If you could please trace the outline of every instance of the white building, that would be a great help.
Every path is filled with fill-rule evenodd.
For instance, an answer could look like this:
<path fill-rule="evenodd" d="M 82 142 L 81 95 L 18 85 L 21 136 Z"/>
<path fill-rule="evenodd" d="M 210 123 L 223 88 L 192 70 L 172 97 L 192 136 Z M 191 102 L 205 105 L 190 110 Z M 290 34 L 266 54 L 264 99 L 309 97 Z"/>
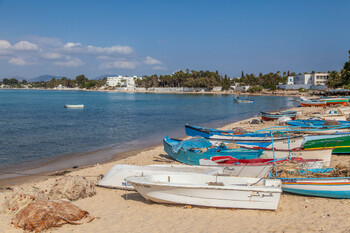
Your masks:
<path fill-rule="evenodd" d="M 129 77 L 126 76 L 124 77 L 120 75 L 116 77 L 107 77 L 106 85 L 108 86 L 115 87 L 117 86 L 122 87 L 135 87 L 135 81 L 138 77 L 137 76 Z"/>
<path fill-rule="evenodd" d="M 294 76 L 288 76 L 286 85 L 279 85 L 279 88 L 284 89 L 297 89 L 301 88 L 308 89 L 322 89 L 326 88 L 326 84 L 329 77 L 329 73 L 314 73 L 310 74 L 302 74 Z"/>

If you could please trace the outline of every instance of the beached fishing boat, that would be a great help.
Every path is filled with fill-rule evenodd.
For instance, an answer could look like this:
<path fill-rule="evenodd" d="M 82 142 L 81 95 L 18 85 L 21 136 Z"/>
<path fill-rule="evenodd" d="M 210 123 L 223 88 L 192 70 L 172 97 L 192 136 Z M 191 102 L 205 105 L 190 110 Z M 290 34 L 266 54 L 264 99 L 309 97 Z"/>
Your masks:
<path fill-rule="evenodd" d="M 222 130 L 209 128 L 190 125 L 186 124 L 185 129 L 186 134 L 193 137 L 198 136 L 208 139 L 213 143 L 214 143 L 216 139 L 218 143 L 224 142 L 241 141 L 262 142 L 266 141 L 269 142 L 271 141 L 271 135 L 268 133 L 258 133 L 243 131 L 242 129 L 226 130 Z M 286 139 L 287 137 L 276 134 L 274 137 L 274 141 Z"/>
<path fill-rule="evenodd" d="M 274 179 L 251 178 L 241 177 L 218 176 L 199 174 L 190 174 L 165 175 L 157 175 L 138 177 L 128 177 L 124 179 L 136 188 L 136 190 L 146 199 L 154 202 L 161 203 L 180 204 L 202 206 L 210 207 L 229 208 L 258 209 L 274 210 L 277 208 L 281 192 L 281 184 L 280 180 Z"/>
<path fill-rule="evenodd" d="M 296 118 L 296 115 L 297 111 L 282 111 L 280 112 L 260 112 L 261 118 L 263 121 L 267 121 L 276 120 L 282 117 L 289 117 L 293 120 L 297 119 Z"/>
<path fill-rule="evenodd" d="M 82 104 L 76 105 L 68 104 L 67 104 L 63 107 L 68 108 L 84 108 L 84 105 Z"/>
<path fill-rule="evenodd" d="M 235 149 L 228 149 L 222 146 L 210 148 L 213 145 L 208 141 L 202 138 L 194 138 L 187 140 L 182 141 L 176 139 L 172 139 L 167 136 L 163 138 L 164 148 L 165 152 L 171 157 L 176 160 L 183 163 L 191 165 L 200 165 L 199 160 L 202 159 L 209 159 L 215 156 L 230 156 L 235 158 L 244 159 L 259 158 L 262 152 L 263 151 L 239 148 Z"/>
<path fill-rule="evenodd" d="M 319 149 L 333 149 L 332 153 L 337 154 L 349 154 L 350 152 L 350 134 L 348 133 L 342 133 L 340 134 L 323 135 L 307 136 L 305 137 L 305 141 L 303 144 L 304 149 L 307 150 L 316 151 Z"/>
<path fill-rule="evenodd" d="M 275 149 L 274 151 L 270 148 L 255 147 L 252 149 L 263 150 L 262 154 L 260 158 L 265 159 L 277 159 L 289 157 L 296 157 L 304 159 L 318 159 L 323 160 L 323 166 L 329 166 L 330 164 L 332 152 L 333 148 L 329 148 L 327 149 L 323 148 L 311 150 L 306 150 L 299 147 L 300 148 L 294 148 L 290 150 L 286 149 L 285 150 Z"/>
<path fill-rule="evenodd" d="M 347 98 L 322 98 L 318 100 L 321 101 L 322 101 L 326 103 L 326 105 L 334 105 L 338 104 L 343 105 L 348 105 L 349 102 L 349 98 L 345 97 Z"/>
<path fill-rule="evenodd" d="M 206 159 L 200 159 L 200 165 L 205 166 L 212 166 L 221 167 L 221 168 L 234 171 L 235 172 L 228 173 L 227 171 L 223 174 L 228 174 L 243 177 L 266 177 L 269 171 L 275 162 L 278 164 L 283 163 L 289 163 L 289 158 L 275 159 L 260 159 L 262 158 L 255 159 L 241 160 L 226 156 L 219 156 L 213 157 L 210 160 Z M 308 169 L 323 168 L 323 161 L 319 159 L 305 159 L 292 157 L 291 160 L 293 163 L 297 163 L 301 168 Z"/>
<path fill-rule="evenodd" d="M 322 101 L 312 100 L 301 100 L 300 103 L 302 107 L 322 107 L 326 106 L 326 102 Z"/>
<path fill-rule="evenodd" d="M 317 120 L 293 120 L 285 122 L 289 125 L 299 127 L 308 127 L 306 128 L 315 127 L 319 128 L 322 127 L 326 128 L 335 127 L 339 128 L 342 127 L 350 127 L 350 121 L 335 121 Z"/>
<path fill-rule="evenodd" d="M 277 177 L 278 180 L 279 178 L 282 182 L 282 187 L 283 191 L 302 195 L 322 197 L 333 198 L 338 198 L 342 199 L 346 198 L 350 198 L 350 177 L 322 177 L 322 175 L 333 171 L 333 168 L 329 168 L 327 169 L 313 169 L 303 170 L 289 171 L 287 176 L 283 175 Z M 321 177 L 313 178 L 315 177 L 308 177 L 308 174 L 320 174 Z M 270 178 L 275 177 L 275 176 L 271 171 Z M 297 176 L 293 177 L 293 172 Z"/>
<path fill-rule="evenodd" d="M 186 165 L 154 165 L 142 166 L 132 165 L 120 164 L 116 165 L 109 170 L 102 179 L 98 181 L 98 186 L 102 187 L 122 189 L 131 190 L 135 190 L 133 186 L 124 180 L 126 177 L 135 176 L 141 176 L 163 174 L 175 174 L 180 172 L 183 173 L 189 173 L 208 174 L 212 175 L 223 174 L 223 168 L 217 167 L 192 166 Z"/>
<path fill-rule="evenodd" d="M 284 150 L 293 149 L 301 147 L 304 140 L 304 137 L 302 136 L 294 136 L 296 137 L 292 137 L 288 140 L 289 139 L 277 140 L 273 139 L 273 144 L 274 148 L 280 150 Z M 272 148 L 272 143 L 271 141 L 263 142 L 259 142 L 241 141 L 235 141 L 235 145 L 236 144 L 242 147 L 249 148 L 253 149 L 254 148 L 260 147 L 266 149 Z"/>

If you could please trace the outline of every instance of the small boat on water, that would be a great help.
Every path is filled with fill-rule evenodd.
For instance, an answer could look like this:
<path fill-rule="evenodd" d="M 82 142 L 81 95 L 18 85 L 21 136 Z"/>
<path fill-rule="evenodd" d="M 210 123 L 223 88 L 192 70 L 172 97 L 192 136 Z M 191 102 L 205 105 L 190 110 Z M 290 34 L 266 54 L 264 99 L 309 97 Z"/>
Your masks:
<path fill-rule="evenodd" d="M 225 208 L 260 209 L 273 210 L 277 209 L 278 204 L 281 192 L 281 181 L 276 179 L 249 178 L 243 177 L 218 176 L 199 174 L 190 174 L 165 175 L 156 175 L 136 177 L 128 177 L 124 179 L 129 183 L 146 199 L 158 203 L 179 204 Z"/>
<path fill-rule="evenodd" d="M 235 98 L 232 100 L 236 103 L 253 103 L 256 101 L 249 99 L 243 99 Z"/>
<path fill-rule="evenodd" d="M 207 174 L 214 175 L 221 174 L 223 173 L 223 169 L 219 167 L 190 166 L 188 165 L 155 165 L 141 166 L 133 165 L 119 164 L 111 168 L 102 179 L 98 181 L 98 186 L 102 187 L 122 189 L 131 190 L 135 190 L 133 186 L 129 183 L 124 180 L 126 177 L 133 176 L 141 176 L 163 174 L 175 174 L 180 172 L 185 173 Z"/>
<path fill-rule="evenodd" d="M 261 118 L 264 121 L 278 120 L 279 118 L 284 117 L 288 117 L 292 119 L 293 120 L 297 119 L 296 118 L 297 111 L 281 111 L 279 112 L 260 112 Z"/>
<path fill-rule="evenodd" d="M 84 105 L 82 104 L 76 105 L 68 104 L 67 104 L 63 107 L 68 108 L 80 108 L 78 109 L 84 108 Z"/>
<path fill-rule="evenodd" d="M 177 139 L 172 139 L 167 136 L 163 138 L 164 148 L 165 152 L 171 157 L 179 162 L 191 165 L 200 165 L 200 159 L 209 159 L 215 156 L 229 156 L 240 159 L 244 159 L 259 158 L 262 152 L 263 151 L 239 148 L 235 149 L 229 149 L 225 146 L 212 147 L 212 144 L 208 141 L 202 138 L 190 138 L 192 139 L 182 141 Z"/>

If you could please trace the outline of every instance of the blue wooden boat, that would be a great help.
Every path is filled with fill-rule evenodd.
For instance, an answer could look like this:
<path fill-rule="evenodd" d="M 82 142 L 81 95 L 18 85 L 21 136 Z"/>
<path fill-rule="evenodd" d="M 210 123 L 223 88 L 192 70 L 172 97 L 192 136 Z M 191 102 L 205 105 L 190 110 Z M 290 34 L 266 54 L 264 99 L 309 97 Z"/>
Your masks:
<path fill-rule="evenodd" d="M 202 138 L 194 138 L 187 140 L 182 141 L 176 139 L 172 139 L 167 136 L 163 138 L 164 148 L 165 152 L 174 159 L 180 162 L 191 165 L 200 165 L 200 159 L 210 159 L 216 156 L 230 156 L 237 159 L 248 159 L 259 158 L 263 150 L 240 149 L 242 148 L 234 149 L 229 149 L 225 146 L 221 146 L 210 148 L 211 144 L 210 142 Z"/>
<path fill-rule="evenodd" d="M 293 120 L 285 122 L 288 124 L 288 125 L 300 127 L 309 127 L 307 128 L 314 127 L 323 127 L 327 128 L 332 127 L 350 127 L 350 121 L 336 121 L 340 123 L 338 124 L 330 125 L 326 124 L 325 126 L 325 120 Z M 328 121 L 329 124 L 332 121 Z"/>
<path fill-rule="evenodd" d="M 330 177 L 312 178 L 308 177 L 307 173 L 313 173 L 324 174 L 330 172 L 332 172 L 333 168 L 328 168 L 324 169 L 315 169 L 297 170 L 295 171 L 296 177 L 278 177 L 276 178 L 282 180 L 282 190 L 286 192 L 298 194 L 302 195 L 322 197 L 332 198 L 349 199 L 350 197 L 350 177 Z M 270 173 L 270 177 L 275 177 L 271 172 Z M 299 177 L 301 174 L 306 176 L 301 178 Z"/>
<path fill-rule="evenodd" d="M 258 133 L 236 130 L 222 130 L 209 128 L 190 125 L 186 124 L 185 127 L 186 134 L 193 137 L 198 136 L 208 139 L 212 140 L 227 141 L 231 142 L 233 141 L 237 142 L 241 141 L 258 142 L 271 142 L 271 137 L 270 133 Z M 282 140 L 287 138 L 285 137 L 281 137 L 280 135 L 276 135 L 273 140 Z"/>

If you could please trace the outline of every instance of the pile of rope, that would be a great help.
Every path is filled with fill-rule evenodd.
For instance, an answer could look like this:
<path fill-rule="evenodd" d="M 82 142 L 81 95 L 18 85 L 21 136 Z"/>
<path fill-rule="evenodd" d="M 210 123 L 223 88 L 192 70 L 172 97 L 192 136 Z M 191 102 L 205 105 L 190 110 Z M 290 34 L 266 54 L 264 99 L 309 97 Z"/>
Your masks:
<path fill-rule="evenodd" d="M 10 193 L 5 194 L 2 196 L 3 200 L 0 206 L 0 213 L 4 213 L 10 215 L 14 215 L 24 208 L 29 204 L 39 200 L 47 200 L 47 195 L 46 197 L 45 192 L 43 189 L 42 191 L 37 188 L 33 187 L 30 187 L 25 189 L 21 188 L 17 188 L 13 189 Z"/>
<path fill-rule="evenodd" d="M 312 172 L 309 170 L 301 168 L 298 164 L 294 164 L 290 163 L 287 164 L 278 164 L 277 169 L 277 177 L 282 178 L 312 178 L 333 177 L 350 177 L 350 167 L 345 166 L 341 164 L 336 165 L 334 169 L 324 172 Z M 275 174 L 275 168 L 273 167 L 271 171 L 274 176 Z"/>
<path fill-rule="evenodd" d="M 48 229 L 52 227 L 58 227 L 62 225 L 67 223 L 72 224 L 81 224 L 85 222 L 91 222 L 94 218 L 90 216 L 88 212 L 80 209 L 76 206 L 68 202 L 64 201 L 39 201 L 30 204 L 19 212 L 12 222 L 16 228 L 21 228 L 26 231 L 32 231 L 39 232 Z"/>
<path fill-rule="evenodd" d="M 55 180 L 55 182 L 52 187 L 48 195 L 50 200 L 66 199 L 71 200 L 76 200 L 88 197 L 90 197 L 96 194 L 95 186 L 96 185 L 84 177 L 76 176 L 66 176 L 68 177 L 63 177 Z"/>

